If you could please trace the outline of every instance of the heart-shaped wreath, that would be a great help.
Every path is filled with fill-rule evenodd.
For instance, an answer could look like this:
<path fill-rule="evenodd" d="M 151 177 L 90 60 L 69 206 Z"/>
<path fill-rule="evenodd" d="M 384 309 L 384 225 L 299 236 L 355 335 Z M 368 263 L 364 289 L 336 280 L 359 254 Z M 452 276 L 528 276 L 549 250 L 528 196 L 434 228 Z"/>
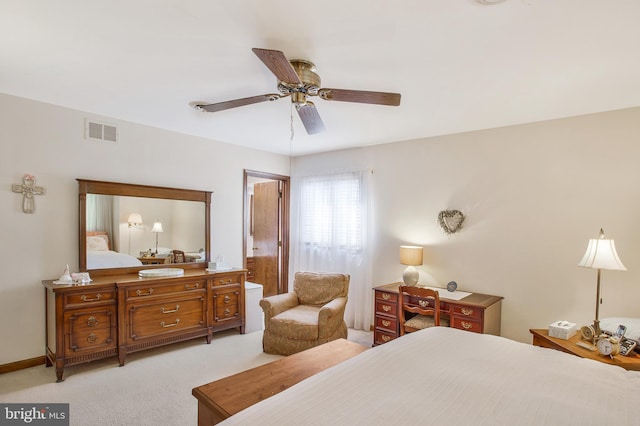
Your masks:
<path fill-rule="evenodd" d="M 441 226 L 446 234 L 449 235 L 453 234 L 459 231 L 462 227 L 465 217 L 461 211 L 457 210 L 444 210 L 439 213 L 438 218 L 439 225 Z"/>

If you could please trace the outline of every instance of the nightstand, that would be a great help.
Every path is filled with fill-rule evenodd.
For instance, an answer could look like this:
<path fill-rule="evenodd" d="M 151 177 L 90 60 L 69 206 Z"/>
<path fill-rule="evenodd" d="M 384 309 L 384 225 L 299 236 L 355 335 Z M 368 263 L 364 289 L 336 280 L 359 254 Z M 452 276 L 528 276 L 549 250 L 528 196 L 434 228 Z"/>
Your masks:
<path fill-rule="evenodd" d="M 640 354 L 633 352 L 627 356 L 618 355 L 612 358 L 608 356 L 602 356 L 597 351 L 591 351 L 576 344 L 581 341 L 580 332 L 567 340 L 550 337 L 547 329 L 529 329 L 533 337 L 533 345 L 558 350 L 573 355 L 598 361 L 612 365 L 616 365 L 629 370 L 640 371 Z"/>

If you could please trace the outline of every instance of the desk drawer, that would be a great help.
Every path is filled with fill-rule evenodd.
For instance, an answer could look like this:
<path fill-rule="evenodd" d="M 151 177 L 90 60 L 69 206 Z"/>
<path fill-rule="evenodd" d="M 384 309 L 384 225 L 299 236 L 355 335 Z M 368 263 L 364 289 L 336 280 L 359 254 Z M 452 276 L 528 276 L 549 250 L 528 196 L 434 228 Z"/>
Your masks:
<path fill-rule="evenodd" d="M 390 333 L 397 333 L 398 327 L 398 322 L 396 318 L 391 318 L 380 316 L 376 316 L 375 321 L 375 327 Z"/>
<path fill-rule="evenodd" d="M 458 317 L 463 317 L 468 320 L 482 321 L 482 316 L 483 310 L 480 308 L 462 305 L 452 305 L 452 310 L 451 314 Z"/>
<path fill-rule="evenodd" d="M 479 333 L 483 333 L 483 327 L 482 322 L 477 321 L 469 320 L 465 318 L 455 317 L 451 317 L 450 326 L 454 328 Z"/>
<path fill-rule="evenodd" d="M 395 333 L 387 332 L 382 330 L 376 329 L 374 332 L 374 345 L 378 345 L 386 343 L 392 340 L 397 338 L 399 336 Z"/>
<path fill-rule="evenodd" d="M 379 300 L 383 301 L 397 304 L 398 300 L 398 293 L 391 293 L 379 291 L 375 291 L 376 299 Z"/>
<path fill-rule="evenodd" d="M 397 319 L 397 313 L 398 307 L 397 303 L 391 303 L 384 301 L 376 300 L 376 315 L 381 315 L 392 316 Z"/>

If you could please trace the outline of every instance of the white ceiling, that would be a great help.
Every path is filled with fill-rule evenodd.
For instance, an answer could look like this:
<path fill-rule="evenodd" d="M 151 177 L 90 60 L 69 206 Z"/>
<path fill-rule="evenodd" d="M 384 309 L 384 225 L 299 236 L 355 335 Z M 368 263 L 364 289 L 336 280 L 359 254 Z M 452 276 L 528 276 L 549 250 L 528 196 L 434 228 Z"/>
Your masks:
<path fill-rule="evenodd" d="M 493 5 L 481 5 L 475 0 L 327 0 L 314 2 L 295 0 L 121 0 L 99 1 L 75 0 L 0 0 L 0 92 L 174 131 L 278 153 L 295 155 L 483 129 L 630 107 L 640 106 L 640 0 L 509 0 Z M 198 112 L 190 106 L 195 102 L 211 103 L 276 92 L 276 79 L 250 49 L 254 47 L 281 50 L 288 57 L 314 61 L 324 87 L 395 92 L 403 94 L 400 108 L 313 99 L 328 131 L 308 137 L 294 109 L 292 142 L 289 98 L 213 113 Z"/>

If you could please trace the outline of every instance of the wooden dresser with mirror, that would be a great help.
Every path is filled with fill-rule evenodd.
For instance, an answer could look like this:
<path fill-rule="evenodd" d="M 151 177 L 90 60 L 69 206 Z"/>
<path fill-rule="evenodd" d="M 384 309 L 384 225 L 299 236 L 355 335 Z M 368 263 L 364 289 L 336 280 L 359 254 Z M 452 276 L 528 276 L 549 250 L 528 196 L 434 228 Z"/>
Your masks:
<path fill-rule="evenodd" d="M 120 366 L 125 365 L 126 354 L 177 342 L 202 337 L 210 344 L 213 332 L 237 327 L 242 334 L 245 326 L 244 297 L 245 268 L 210 273 L 206 269 L 210 256 L 210 214 L 211 192 L 87 180 L 79 180 L 79 271 L 88 271 L 92 280 L 88 283 L 57 284 L 53 280 L 44 280 L 46 319 L 46 366 L 55 365 L 57 380 L 63 381 L 64 367 L 117 355 Z M 129 210 L 134 203 L 154 212 L 163 211 L 166 216 L 164 232 L 173 232 L 163 241 L 177 241 L 180 247 L 197 251 L 202 248 L 203 256 L 196 261 L 177 264 L 143 264 L 131 252 L 130 242 L 118 246 L 129 248 L 117 250 L 118 230 L 127 226 L 126 217 L 131 211 L 120 211 L 125 204 Z M 110 209 L 112 215 L 110 231 L 96 230 L 86 201 L 94 195 L 113 197 Z M 105 254 L 98 263 L 88 262 L 92 255 L 87 237 L 107 235 Z M 155 270 L 168 267 L 183 269 L 183 275 L 170 277 L 162 276 L 139 277 L 140 270 Z M 114 264 L 103 263 L 112 256 L 117 258 Z M 170 206 L 157 205 L 149 207 L 155 200 Z M 151 216 L 151 224 L 158 218 Z"/>

